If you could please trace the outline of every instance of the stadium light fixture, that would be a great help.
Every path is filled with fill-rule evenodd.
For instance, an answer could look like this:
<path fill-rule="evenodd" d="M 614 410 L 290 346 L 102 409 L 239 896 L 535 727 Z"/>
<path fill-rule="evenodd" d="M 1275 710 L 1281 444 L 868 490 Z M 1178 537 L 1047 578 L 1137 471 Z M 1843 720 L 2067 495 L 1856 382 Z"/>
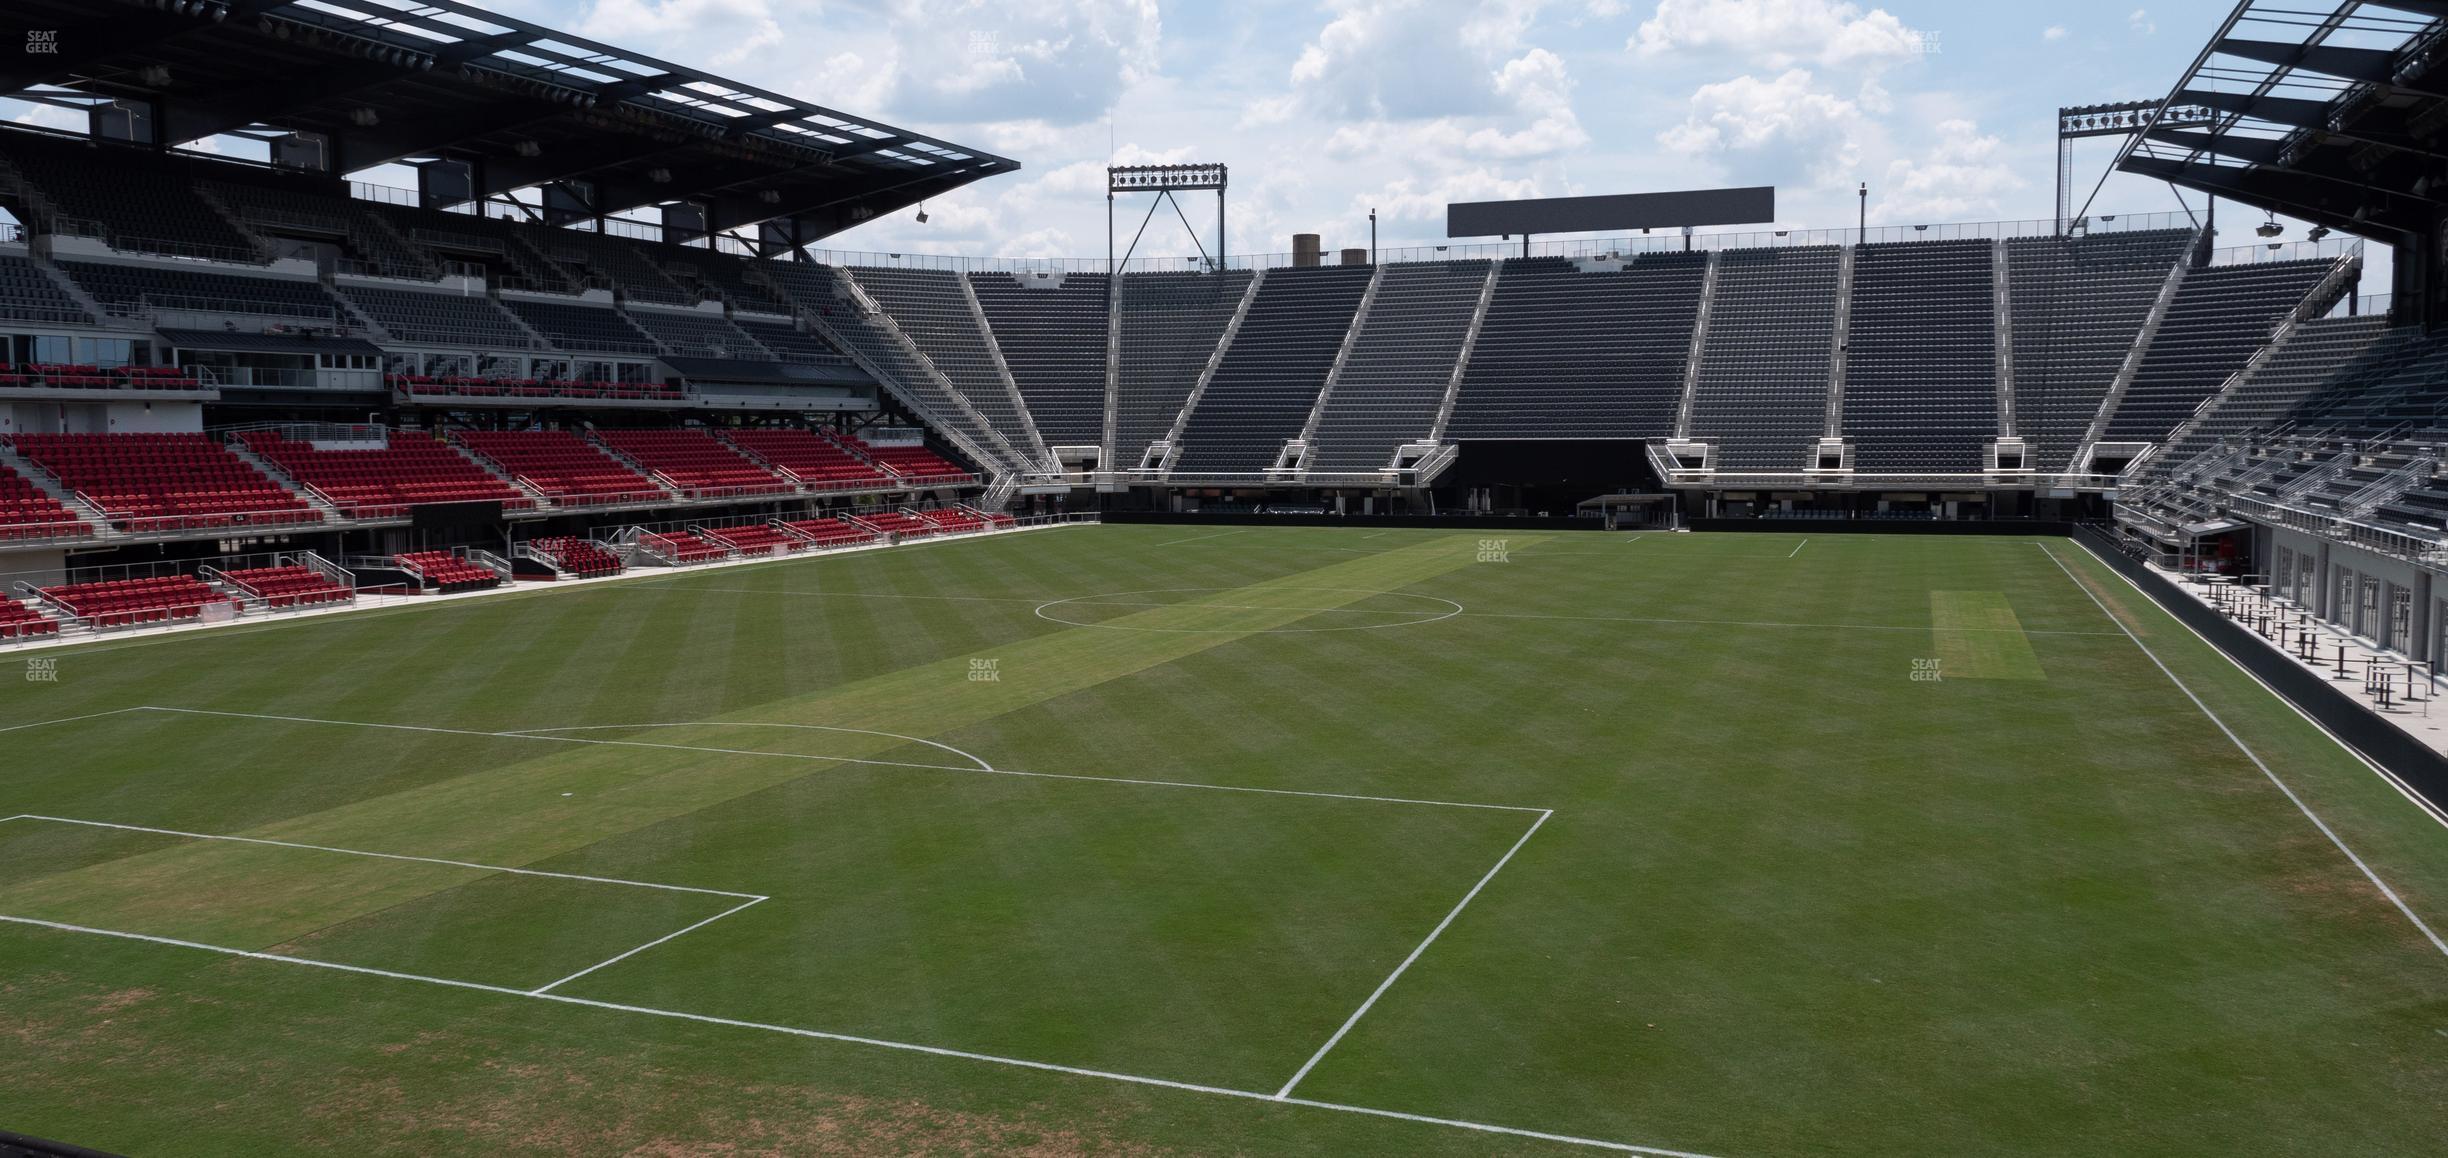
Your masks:
<path fill-rule="evenodd" d="M 916 223 L 923 224 L 928 222 L 929 216 L 925 209 L 923 200 L 915 216 Z"/>
<path fill-rule="evenodd" d="M 2284 226 L 2277 222 L 2273 212 L 2265 222 L 2256 227 L 2256 233 L 2263 238 L 2276 238 L 2284 232 Z"/>
<path fill-rule="evenodd" d="M 2324 225 L 2316 225 L 2306 234 L 2306 239 L 2316 243 L 2323 240 L 2331 234 L 2332 230 Z"/>

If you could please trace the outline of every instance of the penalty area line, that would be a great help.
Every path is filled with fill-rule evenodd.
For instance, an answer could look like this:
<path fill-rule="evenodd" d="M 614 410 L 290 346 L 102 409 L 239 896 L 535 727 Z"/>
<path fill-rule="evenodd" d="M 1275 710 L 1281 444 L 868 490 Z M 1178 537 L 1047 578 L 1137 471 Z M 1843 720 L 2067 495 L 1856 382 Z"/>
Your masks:
<path fill-rule="evenodd" d="M 0 728 L 1 733 L 102 718 L 146 709 L 139 706 L 92 713 L 59 719 L 39 721 Z"/>
<path fill-rule="evenodd" d="M 1410 953 L 1336 1030 L 1330 1038 L 1271 1096 L 1275 1100 L 1284 1100 L 1369 1011 L 1374 1005 L 1444 932 L 1553 814 L 1552 809 L 1541 812 L 1528 828 Z"/>
<path fill-rule="evenodd" d="M 780 759 L 986 775 L 1348 801 L 1528 813 L 1549 811 L 1531 806 L 1396 797 L 1141 778 L 1036 772 L 990 767 L 974 767 L 854 757 L 547 735 L 534 731 L 487 732 L 478 730 L 338 720 L 148 705 L 143 710 L 203 716 L 249 719 L 310 725 L 364 728 L 485 738 L 646 749 L 744 757 Z M 720 727 L 754 722 L 710 721 L 703 726 Z M 661 727 L 676 725 L 611 725 L 607 727 Z"/>
<path fill-rule="evenodd" d="M 758 895 L 741 904 L 631 949 L 528 992 L 529 996 L 542 996 L 563 985 L 690 933 L 758 904 L 770 898 Z"/>
<path fill-rule="evenodd" d="M 2316 827 L 2443 956 L 2448 956 L 2448 941 L 2444 941 L 2279 775 L 2220 717 L 2116 614 L 2044 542 L 2035 544 L 2056 564 L 2072 583 L 2092 601 L 2223 735 Z"/>
<path fill-rule="evenodd" d="M 296 965 L 572 1006 L 857 1045 L 1258 1102 L 1361 1115 L 1659 1158 L 1710 1158 L 1693 1152 L 1368 1107 L 1281 1096 L 1217 1086 L 1050 1063 L 933 1046 L 577 997 L 235 948 L 173 938 L 1 914 L 0 922 L 212 953 L 252 960 Z"/>
<path fill-rule="evenodd" d="M 423 863 L 479 871 L 568 880 L 579 882 L 733 898 L 769 899 L 758 894 L 468 862 L 432 857 L 387 853 L 234 835 L 212 834 L 36 814 L 23 814 L 9 818 L 179 837 L 189 839 L 240 843 L 407 862 Z"/>

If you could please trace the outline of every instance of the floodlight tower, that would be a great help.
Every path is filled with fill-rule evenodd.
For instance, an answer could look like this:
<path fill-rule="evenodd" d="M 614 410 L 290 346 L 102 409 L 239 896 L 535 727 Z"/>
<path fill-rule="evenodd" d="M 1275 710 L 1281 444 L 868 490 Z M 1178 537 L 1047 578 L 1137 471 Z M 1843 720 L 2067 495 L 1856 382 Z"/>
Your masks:
<path fill-rule="evenodd" d="M 1219 164 L 1176 164 L 1108 167 L 1108 278 L 1116 276 L 1134 251 L 1158 204 L 1171 203 L 1201 254 L 1202 266 L 1221 272 L 1225 267 L 1227 166 Z M 1178 191 L 1214 190 L 1217 200 L 1217 248 L 1211 260 L 1174 195 Z M 1131 244 L 1117 262 L 1114 252 L 1114 202 L 1120 193 L 1152 192 L 1156 195 Z"/>
<path fill-rule="evenodd" d="M 2057 116 L 2057 156 L 2055 190 L 2055 231 L 2062 236 L 2073 227 L 2070 193 L 2073 141 L 2086 138 L 2147 136 L 2156 131 L 2206 124 L 2216 116 L 2210 108 L 2147 100 L 2059 108 Z"/>

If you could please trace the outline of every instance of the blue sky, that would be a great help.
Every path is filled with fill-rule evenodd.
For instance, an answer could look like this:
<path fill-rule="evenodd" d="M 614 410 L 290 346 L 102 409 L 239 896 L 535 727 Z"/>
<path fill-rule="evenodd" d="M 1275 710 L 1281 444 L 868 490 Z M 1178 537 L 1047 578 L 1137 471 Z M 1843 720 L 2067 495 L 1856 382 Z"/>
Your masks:
<path fill-rule="evenodd" d="M 1321 232 L 1328 246 L 1366 243 L 1366 211 L 1378 207 L 1383 245 L 1442 243 L 1446 201 L 1740 185 L 1777 184 L 1781 225 L 1838 228 L 1853 223 L 1856 181 L 1870 182 L 1872 224 L 2047 218 L 2052 211 L 2052 113 L 2059 105 L 2161 96 L 2225 14 L 2225 5 L 2064 2 L 2051 6 L 1899 2 L 1880 7 L 1829 0 L 1241 0 L 1179 4 L 1154 0 L 824 0 L 515 0 L 498 6 L 542 22 L 1012 156 L 1027 167 L 930 204 L 927 225 L 904 213 L 837 236 L 828 247 L 1022 256 L 1092 256 L 1104 252 L 1102 169 L 1109 161 L 1204 160 L 1231 165 L 1233 250 L 1282 251 L 1295 231 Z M 2112 178 L 2098 205 L 2109 212 L 2176 210 L 2166 185 Z M 2082 190 L 2105 168 L 2111 144 L 2087 142 L 2076 160 Z M 1160 252 L 1191 252 L 1178 223 L 1153 239 Z M 2222 232 L 2231 244 L 2248 240 L 2240 211 Z"/>
<path fill-rule="evenodd" d="M 833 237 L 826 248 L 1024 257 L 1103 256 L 1105 165 L 1170 160 L 1221 161 L 1231 166 L 1233 252 L 1281 252 L 1294 232 L 1320 232 L 1329 247 L 1365 244 L 1371 206 L 1385 246 L 1443 243 L 1443 206 L 1450 201 L 1767 184 L 1778 186 L 1780 228 L 1844 228 L 1854 222 L 1856 182 L 1869 182 L 1872 225 L 2039 219 L 2052 214 L 2053 111 L 2061 105 L 2162 97 L 2229 8 L 2223 1 L 2060 0 L 2052 6 L 1900 0 L 1881 6 L 1835 0 L 566 0 L 489 0 L 488 7 L 1015 158 L 1026 167 L 930 203 L 926 225 L 903 212 Z M 2179 201 L 2165 184 L 2111 176 L 2094 207 L 2099 212 L 2174 212 Z M 2112 141 L 2081 142 L 2074 170 L 2078 205 L 2108 164 Z M 2249 244 L 2253 215 L 2228 206 L 2220 243 Z M 1156 254 L 1192 252 L 1178 222 L 1150 238 Z M 1211 223 L 1211 207 L 1192 199 L 1192 221 Z"/>

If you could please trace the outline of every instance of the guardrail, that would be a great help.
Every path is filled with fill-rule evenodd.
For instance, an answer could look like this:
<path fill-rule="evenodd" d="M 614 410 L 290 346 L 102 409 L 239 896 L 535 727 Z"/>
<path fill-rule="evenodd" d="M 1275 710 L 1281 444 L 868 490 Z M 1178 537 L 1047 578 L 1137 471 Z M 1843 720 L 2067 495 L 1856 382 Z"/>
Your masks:
<path fill-rule="evenodd" d="M 1578 257 L 1709 250 L 1826 246 L 1935 240 L 2046 237 L 2061 232 L 2055 219 L 1883 226 L 1860 229 L 1798 229 L 1672 234 L 1532 241 L 1526 250 L 1530 257 Z M 923 252 L 845 251 L 810 249 L 810 257 L 827 264 L 976 271 L 1104 273 L 1108 267 L 1103 258 L 990 258 Z M 1525 256 L 1520 242 L 1490 242 L 1379 248 L 1375 260 L 1386 263 L 1502 259 Z M 2159 229 L 2193 229 L 2198 224 L 2188 213 L 2102 214 L 2076 220 L 2071 231 L 2085 235 Z M 1193 272 L 1213 266 L 1212 260 L 1178 255 L 1134 258 L 1120 267 L 1123 272 Z M 1229 269 L 1271 269 L 1294 265 L 1290 253 L 1231 254 L 1224 262 Z"/>
<path fill-rule="evenodd" d="M 283 533 L 301 529 L 310 531 L 328 524 L 323 513 L 313 509 L 280 509 L 260 511 L 141 515 L 123 510 L 113 511 L 83 492 L 76 491 L 75 498 L 101 513 L 113 529 L 134 536 L 174 535 L 197 531 Z"/>
<path fill-rule="evenodd" d="M 0 525 L 0 549 L 21 549 L 56 545 L 91 543 L 103 537 L 106 528 L 98 528 L 90 521 L 78 520 L 70 522 L 53 522 Z"/>

